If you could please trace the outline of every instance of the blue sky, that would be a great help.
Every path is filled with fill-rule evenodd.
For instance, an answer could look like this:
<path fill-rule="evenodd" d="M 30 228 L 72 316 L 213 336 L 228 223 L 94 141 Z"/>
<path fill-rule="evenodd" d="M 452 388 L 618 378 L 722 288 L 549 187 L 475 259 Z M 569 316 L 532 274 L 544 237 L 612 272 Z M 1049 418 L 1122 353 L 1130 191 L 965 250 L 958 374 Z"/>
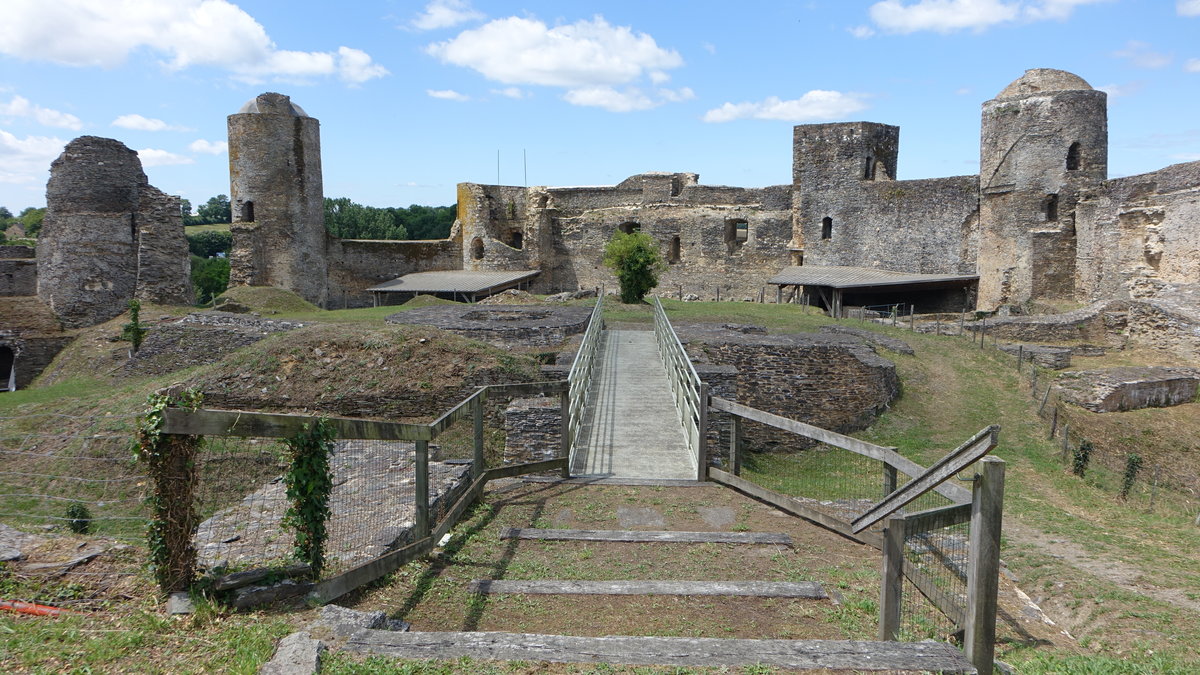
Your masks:
<path fill-rule="evenodd" d="M 452 204 L 457 181 L 497 182 L 513 185 L 610 185 L 641 171 L 693 171 L 707 184 L 757 186 L 790 183 L 792 124 L 866 119 L 901 126 L 900 179 L 977 173 L 980 105 L 1031 67 L 1068 69 L 1110 94 L 1110 176 L 1132 175 L 1200 156 L 1200 0 L 981 0 L 590 2 L 535 0 L 520 3 L 473 0 L 315 2 L 310 0 L 4 0 L 0 15 L 0 203 L 14 211 L 43 204 L 49 164 L 69 139 L 86 134 L 116 138 L 139 152 L 152 185 L 199 203 L 228 190 L 225 117 L 259 92 L 284 92 L 321 121 L 325 193 L 371 205 Z"/>

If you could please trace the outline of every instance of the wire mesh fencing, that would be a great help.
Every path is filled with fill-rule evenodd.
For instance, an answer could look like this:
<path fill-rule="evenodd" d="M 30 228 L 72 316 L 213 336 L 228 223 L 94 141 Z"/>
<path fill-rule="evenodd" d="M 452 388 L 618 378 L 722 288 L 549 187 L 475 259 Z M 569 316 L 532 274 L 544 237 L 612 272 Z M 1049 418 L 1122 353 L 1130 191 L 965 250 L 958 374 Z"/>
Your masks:
<path fill-rule="evenodd" d="M 132 416 L 108 415 L 87 416 L 40 414 L 0 417 L 0 561 L 0 600 L 80 611 L 104 608 L 116 599 L 135 596 L 146 581 L 143 543 L 148 519 L 145 475 L 133 458 L 129 440 L 137 419 Z"/>

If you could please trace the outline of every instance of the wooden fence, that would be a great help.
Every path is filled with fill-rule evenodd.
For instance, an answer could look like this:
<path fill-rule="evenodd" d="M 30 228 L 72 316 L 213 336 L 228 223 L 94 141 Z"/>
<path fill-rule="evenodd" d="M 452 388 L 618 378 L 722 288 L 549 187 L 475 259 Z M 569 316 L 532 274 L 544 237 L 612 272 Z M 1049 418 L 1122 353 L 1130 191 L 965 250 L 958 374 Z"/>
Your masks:
<path fill-rule="evenodd" d="M 318 582 L 309 597 L 324 603 L 377 579 L 430 551 L 479 497 L 488 481 L 499 478 L 557 470 L 564 476 L 568 475 L 569 436 L 566 432 L 570 406 L 569 381 L 550 382 L 484 386 L 429 424 L 396 423 L 350 418 L 325 418 L 335 431 L 338 441 L 354 439 L 413 442 L 415 446 L 414 463 L 414 516 L 410 543 Z M 505 466 L 487 466 L 484 450 L 484 406 L 491 393 L 511 396 L 560 395 L 563 420 L 563 445 L 560 457 L 544 461 Z M 282 438 L 293 436 L 317 419 L 313 416 L 213 410 L 172 408 L 165 411 L 162 432 L 166 434 L 219 437 Z M 473 431 L 470 483 L 459 499 L 447 508 L 436 522 L 430 511 L 429 471 L 429 444 L 456 422 L 471 420 Z M 165 499 L 192 499 L 191 495 L 158 495 Z"/>

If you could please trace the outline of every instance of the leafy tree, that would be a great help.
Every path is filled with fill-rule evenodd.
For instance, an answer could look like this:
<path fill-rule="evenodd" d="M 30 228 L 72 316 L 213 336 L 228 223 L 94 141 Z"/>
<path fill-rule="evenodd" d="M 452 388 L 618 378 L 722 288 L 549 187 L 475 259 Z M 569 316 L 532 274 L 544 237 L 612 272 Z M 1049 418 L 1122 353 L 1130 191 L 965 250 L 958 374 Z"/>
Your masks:
<path fill-rule="evenodd" d="M 40 208 L 28 207 L 22 211 L 18 217 L 28 237 L 36 237 L 42 226 L 46 210 L 44 207 Z"/>
<path fill-rule="evenodd" d="M 653 240 L 646 234 L 639 232 L 627 234 L 617 230 L 606 246 L 603 261 L 606 266 L 613 270 L 617 277 L 620 285 L 621 302 L 627 304 L 640 303 L 648 292 L 658 285 L 658 274 L 665 270 L 665 265 Z"/>
<path fill-rule="evenodd" d="M 209 199 L 205 204 L 200 206 L 196 209 L 199 222 L 191 224 L 201 224 L 228 223 L 232 222 L 231 212 L 231 208 L 228 196 L 221 194 Z"/>
<path fill-rule="evenodd" d="M 6 207 L 0 205 L 0 223 L 6 224 L 8 221 L 13 219 L 14 217 L 11 211 Z"/>
<path fill-rule="evenodd" d="M 228 285 L 230 268 L 228 258 L 203 258 L 192 255 L 191 260 L 191 276 L 197 304 L 202 305 L 210 303 L 213 299 L 225 291 Z"/>
<path fill-rule="evenodd" d="M 6 243 L 7 239 L 6 234 L 3 230 L 0 230 L 0 244 L 2 244 Z"/>
<path fill-rule="evenodd" d="M 210 258 L 216 256 L 220 253 L 229 254 L 232 244 L 232 233 L 227 231 L 207 231 L 194 234 L 187 234 L 186 237 L 188 242 L 189 250 L 192 255 L 204 258 Z"/>
<path fill-rule="evenodd" d="M 189 218 L 192 214 L 192 206 L 190 200 L 184 198 L 180 198 L 180 202 L 181 216 L 185 219 Z"/>

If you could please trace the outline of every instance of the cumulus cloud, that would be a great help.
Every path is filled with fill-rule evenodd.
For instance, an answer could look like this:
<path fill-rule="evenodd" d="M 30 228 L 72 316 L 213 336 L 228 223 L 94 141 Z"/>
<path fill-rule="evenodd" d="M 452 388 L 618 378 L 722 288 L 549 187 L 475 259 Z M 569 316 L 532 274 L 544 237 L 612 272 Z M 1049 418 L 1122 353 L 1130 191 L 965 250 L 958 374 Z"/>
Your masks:
<path fill-rule="evenodd" d="M 427 95 L 433 98 L 453 101 L 464 102 L 469 100 L 469 96 L 453 90 L 448 89 L 446 90 L 426 90 Z"/>
<path fill-rule="evenodd" d="M 1189 17 L 1200 16 L 1200 0 L 1177 0 L 1177 11 L 1179 15 Z"/>
<path fill-rule="evenodd" d="M 4 130 L 0 130 L 0 183 L 21 184 L 45 183 L 51 162 L 60 155 L 67 141 L 54 137 L 30 136 L 19 138 Z"/>
<path fill-rule="evenodd" d="M 138 114 L 126 114 L 118 117 L 110 124 L 112 126 L 134 130 L 149 131 L 189 131 L 186 127 L 169 124 L 162 120 L 154 118 L 148 118 Z"/>
<path fill-rule="evenodd" d="M 464 0 L 434 0 L 425 7 L 422 13 L 412 20 L 411 26 L 419 30 L 432 30 L 450 27 L 463 23 L 484 18 L 482 13 L 472 8 L 469 3 Z"/>
<path fill-rule="evenodd" d="M 495 89 L 491 90 L 492 93 L 501 96 L 514 99 L 520 99 L 526 97 L 526 92 L 518 87 L 508 87 L 500 89 Z"/>
<path fill-rule="evenodd" d="M 147 49 L 162 55 L 164 67 L 175 71 L 194 66 L 207 66 L 227 70 L 241 79 L 252 80 L 268 77 L 298 78 L 335 75 L 352 84 L 383 75 L 387 72 L 363 52 L 343 47 L 337 53 L 279 50 L 262 25 L 240 7 L 225 0 L 167 0 L 114 2 L 107 0 L 5 0 L 5 20 L 0 23 L 0 53 L 28 60 L 44 60 L 71 66 L 95 66 L 111 68 L 121 65 L 134 50 Z"/>
<path fill-rule="evenodd" d="M 841 119 L 867 108 L 864 95 L 824 90 L 811 90 L 798 99 L 784 100 L 774 96 L 758 102 L 726 103 L 719 107 L 706 112 L 702 119 L 706 122 L 727 122 L 740 119 L 754 119 L 781 120 L 793 122 L 808 122 Z"/>
<path fill-rule="evenodd" d="M 13 117 L 25 117 L 33 119 L 40 125 L 78 130 L 82 128 L 82 121 L 74 115 L 47 108 L 32 103 L 27 99 L 18 95 L 12 98 L 8 103 L 0 103 L 0 116 Z"/>
<path fill-rule="evenodd" d="M 226 153 L 228 150 L 228 145 L 226 141 L 209 141 L 205 139 L 198 139 L 189 144 L 189 149 L 194 152 L 217 155 Z"/>
<path fill-rule="evenodd" d="M 1194 58 L 1188 60 L 1184 65 L 1185 71 L 1190 72 L 1200 72 L 1200 59 Z"/>
<path fill-rule="evenodd" d="M 1174 60 L 1172 56 L 1154 51 L 1148 43 L 1135 40 L 1128 41 L 1124 48 L 1113 52 L 1114 57 L 1130 61 L 1134 65 L 1140 68 L 1157 69 L 1168 65 Z"/>
<path fill-rule="evenodd" d="M 426 51 L 443 62 L 475 70 L 490 80 L 511 85 L 540 85 L 579 89 L 628 84 L 652 72 L 663 72 L 683 65 L 683 59 L 676 51 L 660 48 L 652 37 L 644 33 L 636 33 L 629 27 L 613 26 L 599 16 L 593 19 L 552 27 L 534 18 L 511 17 L 494 20 L 477 28 L 464 31 L 450 40 L 429 45 Z"/>
<path fill-rule="evenodd" d="M 608 86 L 578 88 L 568 91 L 564 96 L 564 100 L 574 105 L 582 106 L 599 107 L 612 112 L 626 112 L 649 109 L 660 105 L 637 88 L 630 88 L 620 91 Z"/>
<path fill-rule="evenodd" d="M 194 160 L 192 158 L 160 149 L 147 148 L 138 150 L 137 153 L 141 162 L 144 167 L 166 166 L 177 165 L 193 164 Z"/>
<path fill-rule="evenodd" d="M 856 38 L 863 39 L 871 37 L 875 35 L 875 30 L 868 26 L 864 25 L 860 25 L 846 29 L 850 34 Z"/>
<path fill-rule="evenodd" d="M 883 0 L 872 5 L 867 12 L 875 25 L 886 32 L 904 34 L 922 31 L 949 33 L 964 30 L 982 31 L 999 24 L 1022 21 L 1062 20 L 1069 18 L 1077 7 L 1112 0 L 1034 0 L 1027 2 L 1012 0 L 922 0 L 906 4 L 901 0 Z"/>

